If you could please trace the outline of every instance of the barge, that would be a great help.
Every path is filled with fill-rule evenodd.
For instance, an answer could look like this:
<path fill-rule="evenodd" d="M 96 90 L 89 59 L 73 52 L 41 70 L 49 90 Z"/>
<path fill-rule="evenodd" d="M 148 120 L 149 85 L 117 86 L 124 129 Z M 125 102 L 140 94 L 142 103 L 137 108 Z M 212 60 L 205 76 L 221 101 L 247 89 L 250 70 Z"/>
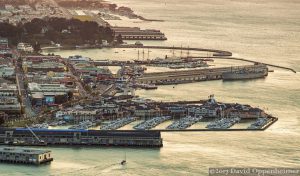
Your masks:
<path fill-rule="evenodd" d="M 43 143 L 43 145 L 87 145 L 110 146 L 116 146 L 157 147 L 163 147 L 163 142 L 160 131 L 137 131 L 115 130 L 83 130 L 64 130 L 42 129 L 13 128 L 0 128 L 0 144 L 11 145 L 31 146 L 32 145 L 41 145 L 41 140 Z"/>
<path fill-rule="evenodd" d="M 6 147 L 4 148 L 0 148 L 0 161 L 3 162 L 13 163 L 28 164 L 33 164 L 37 165 L 45 163 L 49 163 L 49 162 L 53 161 L 53 159 L 51 155 L 51 151 L 47 150 L 39 150 L 35 149 L 19 148 L 10 147 Z"/>

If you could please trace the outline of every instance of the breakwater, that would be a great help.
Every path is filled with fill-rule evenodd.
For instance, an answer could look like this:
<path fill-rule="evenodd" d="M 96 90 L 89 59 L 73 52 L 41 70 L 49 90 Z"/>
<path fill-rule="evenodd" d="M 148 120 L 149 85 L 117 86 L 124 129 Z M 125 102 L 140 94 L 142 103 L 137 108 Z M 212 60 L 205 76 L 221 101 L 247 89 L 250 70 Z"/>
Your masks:
<path fill-rule="evenodd" d="M 232 60 L 236 60 L 252 63 L 258 63 L 258 61 L 255 61 L 248 59 L 233 57 L 211 57 L 209 58 L 220 59 L 225 59 Z M 296 73 L 296 69 L 295 71 L 293 68 L 281 66 L 279 65 L 272 64 L 261 62 L 259 62 L 259 63 L 269 66 L 282 69 L 288 70 L 294 72 L 292 73 Z"/>
<path fill-rule="evenodd" d="M 212 52 L 213 54 L 213 56 L 220 56 L 218 57 L 225 56 L 232 56 L 232 53 L 228 51 L 219 50 L 215 49 L 207 49 L 203 48 L 189 47 L 184 47 L 166 46 L 152 46 L 134 45 L 118 45 L 120 46 L 115 46 L 110 48 L 135 48 L 152 49 L 159 49 L 176 50 L 182 50 L 193 51 L 208 52 Z"/>

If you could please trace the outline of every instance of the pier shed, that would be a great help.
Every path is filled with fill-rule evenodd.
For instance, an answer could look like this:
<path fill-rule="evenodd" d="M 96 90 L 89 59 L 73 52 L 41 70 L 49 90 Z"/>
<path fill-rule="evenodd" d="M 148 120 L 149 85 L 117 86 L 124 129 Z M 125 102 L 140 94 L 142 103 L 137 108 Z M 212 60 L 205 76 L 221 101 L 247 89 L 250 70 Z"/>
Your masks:
<path fill-rule="evenodd" d="M 40 164 L 49 162 L 53 161 L 53 159 L 51 155 L 51 151 L 47 150 L 41 150 L 24 148 L 6 147 L 4 148 L 0 148 L 0 161 L 3 162 L 17 163 L 30 164 Z"/>

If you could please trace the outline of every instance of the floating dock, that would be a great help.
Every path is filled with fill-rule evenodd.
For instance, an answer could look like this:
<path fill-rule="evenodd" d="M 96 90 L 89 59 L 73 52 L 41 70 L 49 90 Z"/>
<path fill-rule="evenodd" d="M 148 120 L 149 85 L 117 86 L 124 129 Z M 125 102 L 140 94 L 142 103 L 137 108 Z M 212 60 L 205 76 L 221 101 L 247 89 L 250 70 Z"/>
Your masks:
<path fill-rule="evenodd" d="M 148 147 L 163 147 L 163 141 L 161 135 L 159 131 L 136 131 L 116 130 L 112 131 L 108 130 L 62 130 L 38 129 L 31 129 L 36 136 L 34 136 L 30 130 L 26 128 L 0 128 L 0 144 L 28 146 L 33 145 L 41 145 L 40 141 L 43 141 L 43 145 L 82 145 L 117 146 L 125 146 Z M 38 136 L 39 140 L 36 139 Z"/>
<path fill-rule="evenodd" d="M 13 163 L 28 164 L 35 164 L 37 165 L 50 162 L 54 160 L 53 159 L 51 155 L 51 151 L 47 150 L 28 149 L 24 148 L 4 147 L 6 148 L 0 148 L 0 161 L 3 162 Z"/>

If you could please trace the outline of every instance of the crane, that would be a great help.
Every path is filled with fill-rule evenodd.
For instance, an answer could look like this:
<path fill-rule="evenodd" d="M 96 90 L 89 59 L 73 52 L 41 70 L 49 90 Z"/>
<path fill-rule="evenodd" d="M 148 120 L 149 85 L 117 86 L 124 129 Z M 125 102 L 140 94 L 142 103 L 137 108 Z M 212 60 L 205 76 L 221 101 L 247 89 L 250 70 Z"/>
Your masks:
<path fill-rule="evenodd" d="M 40 144 L 45 144 L 45 142 L 38 137 L 27 124 L 26 126 L 28 129 L 33 135 L 39 143 Z"/>

